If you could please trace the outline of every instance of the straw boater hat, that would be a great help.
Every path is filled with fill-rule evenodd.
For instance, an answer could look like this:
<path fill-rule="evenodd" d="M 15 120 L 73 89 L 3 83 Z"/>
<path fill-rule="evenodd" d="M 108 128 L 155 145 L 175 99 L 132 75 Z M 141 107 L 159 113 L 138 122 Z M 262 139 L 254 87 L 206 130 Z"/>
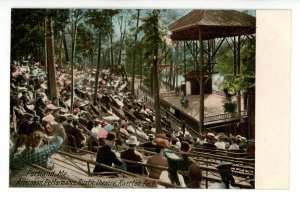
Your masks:
<path fill-rule="evenodd" d="M 127 140 L 126 141 L 127 144 L 129 145 L 133 145 L 138 146 L 139 145 L 139 141 L 138 143 L 136 136 L 129 136 L 131 137 Z"/>
<path fill-rule="evenodd" d="M 119 132 L 120 130 L 120 134 L 121 133 L 127 136 L 129 136 L 129 134 L 127 130 L 123 128 L 120 128 Z"/>
<path fill-rule="evenodd" d="M 47 108 L 51 110 L 56 110 L 61 108 L 62 107 L 58 107 L 52 104 L 48 104 L 50 105 L 47 105 Z"/>
<path fill-rule="evenodd" d="M 50 114 L 41 119 L 44 121 L 49 122 L 53 122 L 55 118 Z"/>

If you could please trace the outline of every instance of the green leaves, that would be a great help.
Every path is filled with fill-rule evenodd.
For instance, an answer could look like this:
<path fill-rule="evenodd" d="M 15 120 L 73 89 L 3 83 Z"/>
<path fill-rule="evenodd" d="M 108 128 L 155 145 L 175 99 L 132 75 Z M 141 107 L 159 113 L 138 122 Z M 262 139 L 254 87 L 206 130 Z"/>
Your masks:
<path fill-rule="evenodd" d="M 223 88 L 227 90 L 229 94 L 233 95 L 240 91 L 243 93 L 247 92 L 248 89 L 254 87 L 255 85 L 255 76 L 253 75 L 242 75 L 234 77 L 233 75 L 226 75 L 222 84 Z"/>

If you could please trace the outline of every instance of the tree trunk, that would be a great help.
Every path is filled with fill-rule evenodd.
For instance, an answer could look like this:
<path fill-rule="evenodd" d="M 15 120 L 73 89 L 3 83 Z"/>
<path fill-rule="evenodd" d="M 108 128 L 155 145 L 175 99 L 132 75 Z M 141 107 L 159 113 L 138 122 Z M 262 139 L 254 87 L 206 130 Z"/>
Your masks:
<path fill-rule="evenodd" d="M 114 62 L 113 57 L 113 28 L 111 28 L 110 33 L 110 66 L 113 66 Z M 113 24 L 112 19 L 112 15 L 110 16 L 111 18 L 111 24 Z"/>
<path fill-rule="evenodd" d="M 122 53 L 124 40 L 126 33 L 126 19 L 125 21 L 124 30 L 122 30 L 123 28 L 123 21 L 122 19 L 120 26 L 120 33 L 121 33 L 120 37 L 120 41 L 119 54 L 118 61 L 118 65 L 121 65 Z"/>
<path fill-rule="evenodd" d="M 160 109 L 160 98 L 159 94 L 160 92 L 158 74 L 158 56 L 157 58 L 158 53 L 158 49 L 155 49 L 154 53 L 153 66 L 153 94 L 154 100 L 155 116 L 155 120 L 156 134 L 158 134 L 162 132 L 161 118 Z"/>
<path fill-rule="evenodd" d="M 143 76 L 143 49 L 141 49 L 140 52 L 140 63 L 139 61 L 140 65 L 141 68 L 140 69 L 140 76 L 141 74 L 140 81 L 140 88 L 142 86 Z"/>
<path fill-rule="evenodd" d="M 133 53 L 133 57 L 132 70 L 132 74 L 131 89 L 131 93 L 134 97 L 134 92 L 135 76 L 135 70 L 136 58 L 136 54 L 137 38 L 137 32 L 136 30 L 134 44 Z M 137 10 L 137 16 L 136 29 L 138 28 L 139 24 L 139 20 L 140 10 Z"/>
<path fill-rule="evenodd" d="M 101 61 L 101 30 L 99 30 L 98 37 L 99 41 L 97 42 L 99 42 L 98 49 L 98 54 L 97 69 L 95 79 L 95 83 L 94 98 L 94 104 L 96 103 L 97 97 L 98 84 L 99 80 L 100 65 Z"/>
<path fill-rule="evenodd" d="M 48 75 L 49 89 L 48 87 L 49 93 L 49 97 L 51 100 L 52 102 L 56 97 L 57 99 L 57 89 L 56 78 L 55 61 L 54 42 L 53 30 L 52 21 L 52 17 L 50 16 L 47 17 L 46 30 L 47 30 L 46 33 L 47 51 L 47 61 L 48 71 Z"/>
<path fill-rule="evenodd" d="M 63 46 L 65 54 L 65 64 L 68 64 L 69 60 L 68 51 L 68 49 L 66 41 L 64 29 L 62 27 L 61 34 L 62 32 Z"/>
<path fill-rule="evenodd" d="M 47 17 L 45 17 L 44 20 L 44 36 L 45 34 L 44 39 L 44 48 L 45 64 L 45 70 L 47 78 L 48 79 L 49 79 L 48 66 L 47 50 Z M 46 92 L 47 96 L 50 96 L 49 90 L 50 86 L 50 82 L 48 80 L 47 83 L 47 90 Z"/>
<path fill-rule="evenodd" d="M 91 68 L 93 68 L 94 63 L 93 52 L 92 53 L 90 58 L 91 60 Z"/>
<path fill-rule="evenodd" d="M 59 49 L 58 58 L 58 65 L 60 69 L 62 66 L 62 55 L 63 41 L 62 32 L 61 35 L 61 40 Z"/>
<path fill-rule="evenodd" d="M 77 24 L 76 22 L 73 24 L 74 28 L 73 26 L 72 37 L 72 49 L 71 66 L 71 76 L 72 80 L 71 89 L 71 112 L 73 112 L 74 98 L 74 70 L 75 52 L 76 44 L 77 28 Z"/>

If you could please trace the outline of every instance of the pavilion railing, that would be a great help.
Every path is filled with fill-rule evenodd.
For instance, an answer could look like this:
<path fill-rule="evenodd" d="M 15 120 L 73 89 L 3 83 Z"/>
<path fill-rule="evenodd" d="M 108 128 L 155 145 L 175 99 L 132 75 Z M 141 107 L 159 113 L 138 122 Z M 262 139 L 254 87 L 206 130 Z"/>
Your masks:
<path fill-rule="evenodd" d="M 221 121 L 227 121 L 238 120 L 239 118 L 239 113 L 237 112 L 233 112 L 235 113 L 226 113 L 217 115 L 209 116 L 204 118 L 204 123 L 209 123 Z M 182 121 L 174 116 L 170 111 L 161 106 L 161 113 L 165 116 L 172 122 L 179 127 L 183 126 L 182 125 Z M 152 108 L 154 108 L 154 103 L 152 98 L 148 96 L 151 96 L 149 91 L 146 87 L 142 86 L 139 88 L 148 95 L 146 97 L 145 95 L 144 101 L 146 104 Z M 194 135 L 198 135 L 199 133 L 192 127 L 187 124 L 185 125 L 187 130 Z M 247 111 L 241 111 L 241 118 L 246 118 L 247 116 Z"/>
<path fill-rule="evenodd" d="M 205 117 L 204 120 L 205 123 L 219 121 L 224 120 L 224 121 L 228 120 L 232 120 L 239 119 L 239 113 L 237 112 L 233 112 L 235 113 L 228 113 L 222 114 L 211 116 Z M 247 117 L 247 111 L 241 111 L 241 116 L 242 118 Z"/>

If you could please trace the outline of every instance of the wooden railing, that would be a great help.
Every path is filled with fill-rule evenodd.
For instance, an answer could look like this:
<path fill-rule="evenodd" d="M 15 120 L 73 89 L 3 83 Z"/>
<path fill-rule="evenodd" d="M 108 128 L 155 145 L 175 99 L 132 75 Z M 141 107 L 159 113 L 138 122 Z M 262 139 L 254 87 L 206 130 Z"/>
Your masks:
<path fill-rule="evenodd" d="M 174 188 L 183 188 L 174 185 L 149 178 L 144 176 L 131 173 L 118 169 L 101 164 L 91 160 L 84 159 L 68 153 L 60 151 L 59 154 L 67 156 L 78 159 L 79 160 L 87 162 L 88 172 L 89 175 L 93 175 L 90 171 L 90 164 L 98 165 L 106 169 L 124 174 L 130 176 L 137 177 L 143 179 L 152 180 L 161 185 Z M 201 169 L 207 174 L 203 176 L 203 180 L 205 181 L 206 187 L 207 189 L 208 187 L 208 182 L 221 182 L 221 180 L 217 173 L 219 172 L 216 168 L 212 167 L 207 163 L 202 162 L 200 165 Z M 140 166 L 147 167 L 158 168 L 163 170 L 167 170 L 169 168 L 160 166 L 139 162 L 123 159 L 122 159 L 124 162 L 133 163 Z M 249 177 L 253 177 L 253 173 L 245 173 L 237 171 L 232 171 L 233 175 L 237 177 L 240 177 L 244 179 L 243 181 L 247 181 Z M 243 184 L 237 182 L 235 186 L 241 188 L 252 189 L 251 185 Z M 77 149 L 77 150 L 86 152 L 90 154 L 96 155 L 96 153 L 80 149 Z M 183 175 L 187 175 L 186 171 L 177 171 Z M 213 176 L 208 176 L 208 174 L 210 174 Z M 73 147 L 69 147 L 73 149 L 75 148 Z M 142 149 L 136 149 L 140 151 Z M 146 151 L 148 150 L 144 150 L 142 151 Z M 151 153 L 153 152 L 148 151 Z"/>
<path fill-rule="evenodd" d="M 221 121 L 230 121 L 237 120 L 239 119 L 239 115 L 238 112 L 234 112 L 236 113 L 228 113 L 211 116 L 205 117 L 204 119 L 204 123 L 209 123 Z M 177 118 L 168 110 L 166 110 L 161 104 L 161 113 L 168 118 L 174 123 L 178 126 L 181 127 L 182 125 L 182 121 Z M 154 108 L 154 103 L 152 98 L 147 96 L 146 96 L 144 100 L 146 104 L 152 108 Z M 193 133 L 193 135 L 198 135 L 199 133 L 192 127 L 186 123 L 186 127 L 189 132 Z M 246 118 L 247 116 L 247 111 L 242 111 L 241 114 L 241 118 Z M 144 87 L 142 85 L 141 90 L 151 96 L 149 91 Z M 188 115 L 181 111 L 181 114 L 188 116 Z M 191 120 L 196 121 L 196 119 L 192 118 L 191 119 Z M 161 98 L 162 102 L 167 103 L 163 100 Z M 172 105 L 168 103 L 169 105 L 170 106 Z"/>
<path fill-rule="evenodd" d="M 223 121 L 231 120 L 240 119 L 238 118 L 239 116 L 238 112 L 233 112 L 235 113 L 228 113 L 222 114 L 211 116 L 205 117 L 204 120 L 205 123 L 218 121 L 225 120 Z M 241 116 L 242 118 L 247 117 L 247 111 L 241 111 Z"/>
<path fill-rule="evenodd" d="M 171 92 L 164 92 L 160 93 L 160 96 L 161 98 L 168 97 L 176 96 L 176 93 L 173 91 L 169 91 Z"/>
<path fill-rule="evenodd" d="M 90 170 L 90 165 L 100 166 L 102 168 L 115 172 L 129 176 L 152 182 L 154 182 L 160 185 L 171 188 L 182 188 L 182 187 L 168 183 L 164 182 L 160 180 L 154 179 L 140 175 L 128 172 L 117 168 L 111 167 L 101 163 L 96 162 L 92 160 L 86 159 L 81 157 L 77 157 L 76 155 L 71 154 L 61 151 L 59 151 L 58 154 L 62 155 L 79 160 L 85 162 L 86 162 L 88 171 L 86 172 L 90 175 L 92 175 L 91 171 Z"/>

